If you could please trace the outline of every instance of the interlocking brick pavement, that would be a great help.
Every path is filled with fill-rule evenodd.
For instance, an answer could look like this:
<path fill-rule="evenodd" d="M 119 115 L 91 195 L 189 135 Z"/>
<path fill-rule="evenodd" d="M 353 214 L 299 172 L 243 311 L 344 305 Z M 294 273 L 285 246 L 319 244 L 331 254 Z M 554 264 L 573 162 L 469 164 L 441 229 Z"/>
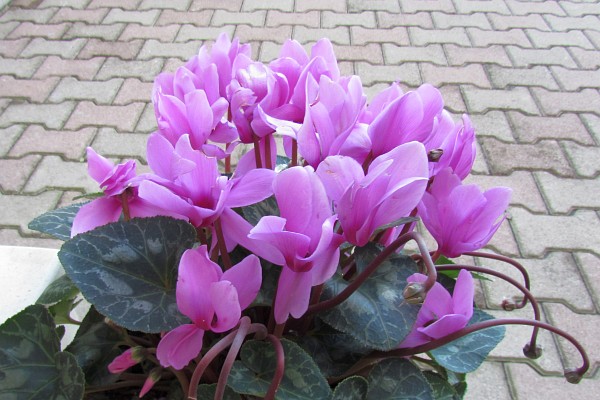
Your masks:
<path fill-rule="evenodd" d="M 487 249 L 515 257 L 531 270 L 533 292 L 540 298 L 543 318 L 567 328 L 589 348 L 593 369 L 579 387 L 567 384 L 561 376 L 562 369 L 579 365 L 571 346 L 544 333 L 539 341 L 546 346 L 544 357 L 529 361 L 520 353 L 531 329 L 510 328 L 509 335 L 477 372 L 469 376 L 469 399 L 505 400 L 587 398 L 600 392 L 598 324 L 600 320 L 600 20 L 598 1 L 456 0 L 172 0 L 10 0 L 0 14 L 0 244 L 59 248 L 60 242 L 26 229 L 29 220 L 45 211 L 64 205 L 84 191 L 97 191 L 96 183 L 86 176 L 85 147 L 91 145 L 111 159 L 136 158 L 143 172 L 146 135 L 157 128 L 150 97 L 154 76 L 163 71 L 173 71 L 222 31 L 251 42 L 254 56 L 268 62 L 277 56 L 281 43 L 290 36 L 307 47 L 325 35 L 333 41 L 343 74 L 358 73 L 370 96 L 396 79 L 407 91 L 427 81 L 440 87 L 447 109 L 456 117 L 468 111 L 479 135 L 478 156 L 469 182 L 487 187 L 507 185 L 515 190 L 508 217 Z M 498 307 L 503 297 L 518 294 L 503 284 L 483 282 L 479 300 L 497 315 L 507 315 Z M 497 262 L 477 258 L 477 264 L 515 273 Z M 530 309 L 515 311 L 516 316 L 530 316 Z"/>

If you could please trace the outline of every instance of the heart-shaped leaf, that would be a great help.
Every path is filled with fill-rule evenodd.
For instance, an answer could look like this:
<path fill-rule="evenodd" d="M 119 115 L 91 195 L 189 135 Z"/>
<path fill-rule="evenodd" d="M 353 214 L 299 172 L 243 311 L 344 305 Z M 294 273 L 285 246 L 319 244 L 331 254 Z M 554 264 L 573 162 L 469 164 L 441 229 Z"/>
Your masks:
<path fill-rule="evenodd" d="M 426 378 L 431 386 L 436 400 L 458 400 L 461 398 L 458 394 L 453 386 L 446 380 L 437 374 L 428 371 L 423 373 Z"/>
<path fill-rule="evenodd" d="M 32 305 L 5 322 L 0 328 L 0 399 L 65 399 L 74 400 L 83 398 L 84 388 L 84 377 L 73 354 L 59 351 L 60 343 L 51 314 L 41 305 Z"/>
<path fill-rule="evenodd" d="M 183 221 L 167 217 L 152 217 L 112 223 L 81 234 L 64 243 L 59 253 L 59 258 L 71 280 L 77 285 L 86 299 L 95 306 L 100 313 L 107 316 L 119 325 L 131 330 L 153 333 L 170 330 L 188 321 L 178 310 L 176 302 L 175 292 L 179 260 L 184 251 L 192 247 L 197 236 L 193 226 Z"/>
<path fill-rule="evenodd" d="M 505 329 L 502 325 L 471 333 L 470 334 L 431 351 L 433 358 L 442 366 L 449 370 L 460 373 L 467 373 L 476 370 L 490 353 L 504 337 Z M 469 325 L 494 318 L 481 310 L 475 309 Z"/>
<path fill-rule="evenodd" d="M 71 205 L 44 213 L 31 221 L 28 226 L 30 229 L 51 235 L 63 241 L 69 240 L 71 236 L 71 227 L 76 214 L 83 205 L 88 204 L 85 202 Z"/>
<path fill-rule="evenodd" d="M 366 379 L 362 377 L 358 376 L 353 376 L 344 380 L 338 384 L 334 391 L 333 395 L 332 400 L 361 400 L 365 399 L 368 391 L 368 383 Z"/>
<path fill-rule="evenodd" d="M 371 371 L 368 377 L 368 392 L 366 398 L 368 400 L 379 400 L 383 399 L 390 400 L 434 400 L 433 390 L 419 368 L 406 359 L 394 358 L 384 360 L 377 364 Z"/>
<path fill-rule="evenodd" d="M 384 351 L 394 349 L 410 331 L 418 313 L 419 307 L 405 302 L 403 297 L 402 292 L 407 283 L 406 278 L 417 271 L 417 267 L 415 263 L 410 257 L 397 254 L 393 254 L 385 260 L 371 276 L 344 302 L 321 315 L 323 320 L 338 330 L 350 334 L 362 343 L 370 348 Z M 358 274 L 381 252 L 377 246 L 370 244 L 364 247 L 356 249 L 355 255 Z M 333 278 L 326 282 L 322 298 L 329 299 L 340 293 L 349 284 L 337 273 Z"/>
<path fill-rule="evenodd" d="M 243 215 L 246 220 L 252 225 L 256 225 L 260 219 L 264 216 L 270 216 L 268 215 L 276 216 L 280 215 L 278 206 L 275 198 L 276 197 L 272 196 L 260 202 L 242 208 Z"/>
<path fill-rule="evenodd" d="M 203 384 L 198 386 L 197 395 L 197 399 L 213 399 L 215 395 L 217 384 Z M 222 398 L 224 400 L 241 400 L 240 395 L 236 393 L 230 388 L 226 386 L 224 394 Z"/>
<path fill-rule="evenodd" d="M 80 291 L 67 275 L 62 275 L 45 288 L 45 290 L 35 303 L 39 304 L 50 305 L 66 299 L 74 299 Z"/>
<path fill-rule="evenodd" d="M 308 354 L 296 344 L 286 339 L 281 339 L 285 356 L 285 369 L 284 376 L 277 392 L 276 399 L 283 400 L 301 399 L 305 400 L 328 399 L 332 394 L 328 384 L 315 363 Z M 244 344 L 240 353 L 241 361 L 235 362 L 228 380 L 228 385 L 237 393 L 260 397 L 264 397 L 269 387 L 276 370 L 276 360 L 275 351 L 271 343 L 262 341 L 249 341 Z"/>

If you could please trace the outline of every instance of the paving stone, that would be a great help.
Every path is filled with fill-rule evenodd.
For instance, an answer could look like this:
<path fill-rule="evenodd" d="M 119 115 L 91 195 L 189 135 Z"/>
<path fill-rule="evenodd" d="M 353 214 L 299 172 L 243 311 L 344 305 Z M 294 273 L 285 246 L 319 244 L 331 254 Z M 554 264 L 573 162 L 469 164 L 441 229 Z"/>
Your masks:
<path fill-rule="evenodd" d="M 60 40 L 50 41 L 43 38 L 34 38 L 21 53 L 21 57 L 30 57 L 40 55 L 55 55 L 64 58 L 75 58 L 75 57 L 86 43 L 86 39 Z"/>
<path fill-rule="evenodd" d="M 275 41 L 282 44 L 287 39 L 291 37 L 292 30 L 292 26 L 282 26 L 274 28 L 256 28 L 245 25 L 241 25 L 236 28 L 236 37 L 239 37 L 241 42 L 254 41 Z"/>
<path fill-rule="evenodd" d="M 595 115 L 591 114 L 579 114 L 580 117 L 590 133 L 595 139 L 595 143 L 600 143 L 600 116 Z"/>
<path fill-rule="evenodd" d="M 504 31 L 488 31 L 477 28 L 466 28 L 472 42 L 475 47 L 488 47 L 491 45 L 514 45 L 525 48 L 529 48 L 532 47 L 531 42 L 525 33 L 522 29 L 512 29 Z"/>
<path fill-rule="evenodd" d="M 514 127 L 514 134 L 518 141 L 522 143 L 535 143 L 543 139 L 569 140 L 584 144 L 593 145 L 594 141 L 579 118 L 576 114 L 563 114 L 558 117 L 549 117 L 527 116 L 517 112 L 511 112 L 508 114 Z"/>
<path fill-rule="evenodd" d="M 212 15 L 212 11 L 192 12 L 188 12 L 168 10 L 161 11 L 161 13 L 156 25 L 160 26 L 177 25 L 189 24 L 202 27 L 208 26 Z M 153 29 L 155 27 L 149 27 L 149 29 Z"/>
<path fill-rule="evenodd" d="M 72 76 L 84 80 L 91 80 L 96 74 L 104 61 L 104 58 L 99 57 L 88 60 L 64 60 L 57 56 L 50 56 L 45 59 L 43 63 L 35 73 L 34 78 L 41 79 L 53 76 Z"/>
<path fill-rule="evenodd" d="M 438 66 L 423 63 L 425 64 L 421 64 L 421 71 L 423 75 L 423 80 L 435 86 L 440 86 L 444 84 L 469 84 L 484 88 L 491 88 L 491 86 L 484 70 L 482 66 L 477 64 L 472 64 L 461 67 L 450 67 Z"/>
<path fill-rule="evenodd" d="M 328 38 L 332 43 L 342 45 L 350 45 L 350 34 L 349 27 L 340 27 L 328 29 L 312 29 L 301 26 L 296 26 L 293 31 L 292 38 L 303 44 L 308 43 L 314 43 L 324 37 Z"/>
<path fill-rule="evenodd" d="M 454 44 L 467 47 L 471 45 L 471 43 L 464 28 L 460 28 L 460 27 L 442 30 L 443 29 L 437 30 L 436 29 L 430 30 L 424 29 L 417 27 L 408 27 L 409 33 L 412 45 L 421 46 L 432 44 Z"/>
<path fill-rule="evenodd" d="M 593 45 L 584 34 L 580 31 L 556 32 L 543 32 L 530 29 L 526 30 L 528 36 L 536 48 L 550 48 L 554 46 L 572 46 L 587 49 L 594 49 Z"/>
<path fill-rule="evenodd" d="M 479 12 L 493 13 L 500 14 L 511 14 L 508 8 L 504 2 L 499 2 L 475 0 L 476 1 L 460 1 L 456 2 L 456 8 L 459 14 L 469 14 Z"/>
<path fill-rule="evenodd" d="M 404 0 L 400 0 L 401 9 L 405 13 L 415 13 L 421 11 L 440 11 L 450 13 L 456 12 L 452 1 L 448 0 L 443 0 L 439 1 L 433 0 L 424 0 L 418 1 Z"/>
<path fill-rule="evenodd" d="M 128 11 L 117 8 L 112 8 L 109 12 L 103 21 L 104 24 L 110 24 L 122 22 L 123 23 L 138 23 L 142 25 L 152 25 L 157 19 L 160 13 L 160 10 L 134 11 Z"/>
<path fill-rule="evenodd" d="M 16 193 L 20 191 L 30 175 L 36 167 L 41 158 L 39 155 L 31 155 L 18 159 L 0 159 L 0 169 L 3 171 L 9 171 L 11 172 L 0 175 L 0 190 L 4 193 L 14 192 Z"/>
<path fill-rule="evenodd" d="M 47 78 L 43 80 L 16 79 L 11 76 L 0 76 L 0 85 L 2 88 L 2 97 L 26 99 L 31 102 L 36 103 L 41 103 L 46 99 L 58 82 L 58 78 Z"/>
<path fill-rule="evenodd" d="M 52 209 L 60 196 L 60 192 L 56 191 L 47 191 L 34 196 L 10 195 L 4 195 L 0 193 L 0 225 L 5 228 L 12 227 L 18 228 L 22 233 L 31 234 L 34 232 L 27 228 L 28 223 L 36 217 Z"/>
<path fill-rule="evenodd" d="M 104 106 L 96 105 L 91 102 L 85 101 L 79 103 L 65 126 L 66 129 L 77 130 L 84 126 L 115 127 L 120 131 L 129 132 L 133 130 L 144 107 L 144 103 L 134 103 L 124 106 Z"/>
<path fill-rule="evenodd" d="M 19 78 L 30 78 L 33 74 L 39 67 L 42 63 L 44 59 L 43 57 L 36 57 L 29 59 L 13 59 L 0 57 L 0 74 L 5 75 L 13 75 Z"/>
<path fill-rule="evenodd" d="M 0 156 L 4 157 L 13 146 L 20 136 L 25 128 L 24 125 L 13 125 L 8 127 L 1 130 L 0 137 Z"/>
<path fill-rule="evenodd" d="M 442 98 L 444 99 L 445 108 L 451 113 L 460 114 L 467 112 L 466 106 L 464 102 L 460 87 L 457 85 L 445 85 L 438 88 L 442 94 Z"/>
<path fill-rule="evenodd" d="M 153 105 L 149 102 L 145 107 L 136 127 L 134 132 L 147 133 L 153 132 L 157 130 L 157 123 L 154 111 Z"/>
<path fill-rule="evenodd" d="M 90 24 L 98 24 L 104 19 L 106 15 L 109 11 L 107 8 L 79 10 L 67 8 L 60 8 L 52 17 L 49 22 L 51 23 L 68 22 L 82 22 Z"/>
<path fill-rule="evenodd" d="M 504 338 L 497 347 L 490 352 L 490 358 L 493 359 L 517 361 L 534 364 L 537 369 L 543 370 L 546 374 L 562 372 L 562 365 L 558 350 L 551 334 L 541 329 L 536 343 L 543 347 L 543 356 L 535 360 L 530 360 L 525 357 L 522 348 L 531 341 L 532 327 L 521 325 L 507 325 Z M 524 309 L 509 312 L 502 310 L 484 310 L 496 318 L 512 318 L 533 319 L 533 312 L 529 306 Z M 518 290 L 506 286 L 507 290 L 504 294 L 508 295 L 519 294 Z M 501 285 L 500 279 L 493 277 L 495 284 Z M 545 317 L 542 312 L 542 321 L 546 322 Z"/>
<path fill-rule="evenodd" d="M 258 61 L 265 63 L 268 63 L 275 59 L 279 56 L 281 48 L 282 47 L 280 43 L 268 42 L 261 42 L 260 47 Z"/>
<path fill-rule="evenodd" d="M 371 10 L 385 11 L 395 13 L 400 13 L 400 8 L 398 2 L 395 0 L 349 0 L 348 5 L 348 12 L 357 12 Z"/>
<path fill-rule="evenodd" d="M 588 178 L 596 176 L 600 171 L 600 148 L 596 147 L 584 146 L 570 142 L 564 142 L 563 145 L 567 155 L 574 167 L 578 175 Z"/>
<path fill-rule="evenodd" d="M 534 95 L 537 99 L 543 111 L 549 115 L 558 115 L 565 112 L 589 112 L 594 113 L 600 111 L 600 94 L 597 90 L 591 89 L 584 89 L 579 92 L 551 92 L 537 87 L 532 89 Z"/>
<path fill-rule="evenodd" d="M 412 14 L 399 13 L 401 14 L 382 12 L 376 12 L 376 16 L 379 28 L 392 28 L 400 26 L 402 27 L 415 26 L 427 29 L 433 29 L 434 27 L 430 13 L 424 12 L 420 12 Z"/>
<path fill-rule="evenodd" d="M 511 212 L 511 225 L 519 243 L 524 257 L 541 257 L 549 250 L 580 251 L 588 251 L 597 252 L 600 247 L 600 222 L 595 212 L 588 210 L 578 210 L 569 216 L 537 215 L 518 207 L 512 207 Z"/>
<path fill-rule="evenodd" d="M 98 8 L 119 8 L 125 10 L 133 10 L 137 9 L 141 1 L 142 0 L 92 0 L 88 6 L 86 7 L 91 9 Z"/>
<path fill-rule="evenodd" d="M 7 21 L 9 22 L 4 22 L 0 23 L 0 39 L 4 39 L 5 38 L 16 28 L 22 24 L 18 21 Z"/>
<path fill-rule="evenodd" d="M 106 60 L 100 69 L 96 78 L 102 80 L 107 80 L 113 78 L 126 77 L 136 78 L 148 82 L 152 82 L 157 75 L 163 70 L 164 60 L 159 58 L 156 58 L 145 61 L 125 61 L 118 58 L 111 57 Z"/>
<path fill-rule="evenodd" d="M 137 24 L 128 24 L 120 34 L 119 41 L 128 41 L 134 39 L 156 39 L 163 42 L 172 42 L 180 29 L 178 25 L 170 25 L 162 27 L 150 26 L 144 26 Z"/>
<path fill-rule="evenodd" d="M 515 391 L 519 399 L 531 399 L 538 398 L 548 400 L 564 400 L 566 393 L 573 398 L 589 398 L 590 393 L 597 393 L 600 389 L 600 380 L 598 374 L 592 379 L 585 379 L 577 385 L 569 385 L 563 376 L 551 376 L 541 375 L 531 368 L 524 364 L 516 364 L 508 364 L 508 369 L 514 383 Z M 578 367 L 580 363 L 578 360 L 574 367 Z"/>
<path fill-rule="evenodd" d="M 469 115 L 476 133 L 477 137 L 484 137 L 488 136 L 497 138 L 499 140 L 506 142 L 514 142 L 514 138 L 512 133 L 512 129 L 504 113 L 499 111 L 491 111 L 485 114 Z"/>
<path fill-rule="evenodd" d="M 483 399 L 494 400 L 513 400 L 510 391 L 502 363 L 489 361 L 483 363 L 478 369 L 471 373 L 467 374 L 466 379 L 468 388 L 463 400 L 479 400 Z"/>
<path fill-rule="evenodd" d="M 41 237 L 29 236 L 25 237 L 20 235 L 19 231 L 16 229 L 4 228 L 0 228 L 0 243 L 11 246 L 30 247 L 50 248 L 59 249 L 64 242 L 60 240 L 47 237 Z"/>
<path fill-rule="evenodd" d="M 8 8 L 0 17 L 0 22 L 13 21 L 27 21 L 34 22 L 40 24 L 47 23 L 52 16 L 56 11 L 55 9 L 32 9 L 12 8 Z"/>
<path fill-rule="evenodd" d="M 389 42 L 391 36 L 394 38 L 394 44 L 400 45 L 409 46 L 410 42 L 407 29 L 404 27 L 398 27 L 391 29 L 368 29 L 361 27 L 356 27 L 350 27 L 351 35 L 353 44 L 380 43 Z"/>
<path fill-rule="evenodd" d="M 507 174 L 517 170 L 536 170 L 553 172 L 561 176 L 573 176 L 573 171 L 562 152 L 560 147 L 556 141 L 550 140 L 544 140 L 540 141 L 535 144 L 521 144 L 503 143 L 493 138 L 481 138 L 481 143 L 487 160 L 493 174 Z"/>
<path fill-rule="evenodd" d="M 556 31 L 582 30 L 585 29 L 596 30 L 600 29 L 597 25 L 600 25 L 600 21 L 597 16 L 588 15 L 581 17 L 562 17 L 549 15 L 545 17 L 552 29 Z"/>
<path fill-rule="evenodd" d="M 192 0 L 170 0 L 166 2 L 162 0 L 143 0 L 141 4 L 138 7 L 139 10 L 158 9 L 172 9 L 180 11 L 187 11 Z"/>
<path fill-rule="evenodd" d="M 17 58 L 22 52 L 25 48 L 30 42 L 30 38 L 22 38 L 18 39 L 9 40 L 11 39 L 0 40 L 0 56 L 12 58 Z"/>
<path fill-rule="evenodd" d="M 381 47 L 379 44 L 372 43 L 362 46 L 350 46 L 338 45 L 334 43 L 333 45 L 335 54 L 339 61 L 364 61 L 376 64 L 383 64 L 383 57 Z"/>
<path fill-rule="evenodd" d="M 126 42 L 106 42 L 93 38 L 88 40 L 85 46 L 80 53 L 78 57 L 80 59 L 89 59 L 97 56 L 116 57 L 126 60 L 130 60 L 134 59 L 142 47 L 143 41 L 141 40 L 133 40 Z"/>
<path fill-rule="evenodd" d="M 396 46 L 398 45 L 384 43 L 382 46 L 385 57 L 386 64 L 394 64 L 408 62 L 430 62 L 437 65 L 447 65 L 445 55 L 441 45 L 430 45 L 423 47 L 418 47 Z"/>
<path fill-rule="evenodd" d="M 511 66 L 511 62 L 502 46 L 494 45 L 486 48 L 466 47 L 462 47 L 451 44 L 446 44 L 444 47 L 448 56 L 449 64 L 457 66 L 474 63 L 487 64 L 498 64 L 504 66 Z"/>
<path fill-rule="evenodd" d="M 219 26 L 235 24 L 236 25 L 248 25 L 256 27 L 263 27 L 266 19 L 266 11 L 264 10 L 244 13 L 238 12 L 231 12 L 223 10 L 216 10 L 213 15 L 211 22 L 211 26 Z"/>
<path fill-rule="evenodd" d="M 598 10 L 597 3 L 587 3 L 565 2 L 561 2 L 562 9 L 563 7 L 568 14 L 568 15 L 577 17 L 587 15 L 600 15 L 600 10 Z"/>
<path fill-rule="evenodd" d="M 583 88 L 587 88 L 591 87 L 596 88 L 600 88 L 600 70 L 595 71 L 575 70 L 570 70 L 560 67 L 553 67 L 552 72 L 562 87 L 568 91 L 576 91 Z"/>
<path fill-rule="evenodd" d="M 546 207 L 543 199 L 539 192 L 535 181 L 532 174 L 527 171 L 513 171 L 510 175 L 506 176 L 474 175 L 468 176 L 465 182 L 471 184 L 476 184 L 482 188 L 487 190 L 493 187 L 501 186 L 508 187 L 512 189 L 511 205 L 517 205 L 525 208 L 533 212 L 540 213 L 546 213 Z"/>
<path fill-rule="evenodd" d="M 218 37 L 219 33 L 225 32 L 231 37 L 233 37 L 235 26 L 224 27 L 220 28 L 216 27 L 198 27 L 190 25 L 184 25 L 179 28 L 175 41 L 178 42 L 183 42 L 203 40 L 213 40 Z"/>
<path fill-rule="evenodd" d="M 544 66 L 539 66 L 525 69 L 519 68 L 505 68 L 494 65 L 487 66 L 487 68 L 491 81 L 495 88 L 503 88 L 515 86 L 537 86 L 544 87 L 551 90 L 558 90 L 559 88 L 548 68 Z"/>
<path fill-rule="evenodd" d="M 114 105 L 125 105 L 134 102 L 147 102 L 151 100 L 152 90 L 153 84 L 149 82 L 143 82 L 137 79 L 130 78 L 125 80 L 113 102 Z"/>
<path fill-rule="evenodd" d="M 65 39 L 78 38 L 95 38 L 107 41 L 112 41 L 117 39 L 124 28 L 126 24 L 119 23 L 108 25 L 92 25 L 81 22 L 75 22 L 65 35 Z"/>
<path fill-rule="evenodd" d="M 84 9 L 89 2 L 89 0 L 43 0 L 39 7 L 41 8 L 58 7 L 69 7 L 75 9 Z"/>
<path fill-rule="evenodd" d="M 14 124 L 24 123 L 25 124 L 35 123 L 44 125 L 50 129 L 60 129 L 71 113 L 74 107 L 74 103 L 70 102 L 66 102 L 59 104 L 10 104 L 0 116 L 0 127 L 5 127 Z"/>
<path fill-rule="evenodd" d="M 510 9 L 512 14 L 517 15 L 546 14 L 559 15 L 566 15 L 560 4 L 556 1 L 532 2 L 526 2 L 518 0 L 504 0 Z"/>
<path fill-rule="evenodd" d="M 513 61 L 513 65 L 516 67 L 530 67 L 536 65 L 561 65 L 570 68 L 576 68 L 576 65 L 566 48 L 562 47 L 553 47 L 549 49 L 524 49 L 514 46 L 506 46 L 506 50 Z M 571 48 L 575 51 L 582 49 L 575 48 Z"/>
<path fill-rule="evenodd" d="M 67 23 L 57 24 L 38 24 L 30 22 L 23 22 L 6 37 L 10 39 L 15 39 L 25 37 L 41 37 L 49 39 L 60 39 L 69 27 Z"/>
<path fill-rule="evenodd" d="M 193 0 L 189 8 L 189 11 L 210 10 L 219 9 L 223 9 L 231 11 L 240 11 L 242 6 L 243 0 L 229 0 L 225 2 L 220 0 Z"/>
<path fill-rule="evenodd" d="M 506 109 L 518 110 L 527 113 L 534 114 L 538 114 L 537 107 L 531 95 L 527 89 L 522 87 L 509 88 L 505 90 L 488 90 L 465 86 L 463 89 L 464 97 L 470 112 L 485 112 L 488 110 L 499 109 L 508 110 Z"/>
<path fill-rule="evenodd" d="M 164 63 L 163 67 L 161 71 L 164 72 L 175 73 L 175 72 L 179 67 L 184 66 L 185 63 L 180 59 L 176 58 L 169 58 L 164 61 Z"/>
<path fill-rule="evenodd" d="M 359 13 L 345 14 L 329 11 L 321 11 L 321 26 L 324 28 L 333 28 L 339 26 L 361 26 L 367 28 L 375 28 L 376 24 L 375 13 L 371 11 L 367 11 Z"/>
<path fill-rule="evenodd" d="M 50 96 L 49 101 L 59 103 L 68 100 L 88 100 L 93 101 L 97 104 L 110 104 L 123 83 L 123 79 L 113 79 L 106 81 L 80 81 L 74 78 L 68 77 L 62 79 Z"/>
<path fill-rule="evenodd" d="M 178 58 L 182 60 L 187 60 L 198 53 L 200 42 L 172 43 L 162 43 L 152 39 L 145 42 L 137 58 L 139 60 L 146 60 L 158 57 L 164 57 L 162 58 L 171 57 Z"/>
<path fill-rule="evenodd" d="M 148 136 L 144 134 L 134 133 L 120 133 L 111 128 L 101 128 L 95 138 L 92 147 L 99 153 L 106 157 L 127 158 L 137 158 L 145 163 L 146 144 Z"/>
<path fill-rule="evenodd" d="M 519 28 L 521 29 L 528 28 L 537 29 L 542 31 L 546 31 L 550 30 L 549 26 L 541 15 L 537 14 L 530 14 L 522 16 L 510 15 L 503 15 L 491 13 L 487 15 L 496 30 L 507 30 L 515 28 Z"/>
<path fill-rule="evenodd" d="M 313 10 L 329 10 L 343 13 L 347 11 L 346 4 L 346 0 L 330 0 L 326 1 L 318 0 L 303 0 L 301 1 L 297 1 L 295 5 L 295 11 L 299 12 L 303 12 Z"/>
<path fill-rule="evenodd" d="M 294 0 L 245 0 L 242 7 L 242 11 L 269 10 L 274 9 L 287 12 L 292 12 L 294 8 Z"/>
<path fill-rule="evenodd" d="M 599 31 L 587 30 L 585 31 L 584 31 L 589 40 L 591 40 L 594 45 L 597 49 L 600 48 L 600 33 Z"/>
<path fill-rule="evenodd" d="M 600 257 L 594 254 L 588 253 L 575 253 L 574 256 L 579 266 L 581 272 L 594 298 L 597 308 L 600 303 Z"/>
<path fill-rule="evenodd" d="M 21 135 L 10 151 L 9 156 L 14 157 L 21 157 L 28 154 L 60 154 L 63 158 L 76 161 L 81 160 L 85 153 L 85 149 L 90 143 L 96 132 L 96 128 L 85 128 L 78 131 L 57 131 L 47 130 L 39 125 L 29 125 Z"/>
<path fill-rule="evenodd" d="M 360 77 L 364 85 L 371 86 L 375 83 L 384 83 L 389 84 L 392 82 L 400 82 L 412 86 L 418 86 L 422 83 L 417 65 L 416 63 L 403 63 L 399 65 L 389 65 L 384 66 L 378 65 L 374 65 L 364 62 L 359 62 L 355 64 L 357 73 Z"/>
<path fill-rule="evenodd" d="M 24 192 L 29 193 L 37 193 L 49 190 L 76 190 L 91 193 L 98 191 L 98 185 L 88 174 L 86 164 L 80 162 L 64 161 L 59 156 L 53 155 L 46 155 L 42 160 L 28 181 L 24 188 Z"/>
<path fill-rule="evenodd" d="M 447 29 L 455 27 L 477 27 L 481 29 L 491 29 L 491 26 L 485 14 L 481 13 L 465 14 L 449 14 L 441 12 L 432 12 L 431 15 L 435 24 L 435 27 L 439 29 Z"/>
<path fill-rule="evenodd" d="M 302 13 L 288 12 L 284 12 L 277 10 L 268 10 L 266 18 L 266 27 L 275 27 L 283 25 L 302 25 L 309 28 L 319 28 L 320 24 L 320 13 L 317 11 L 310 11 Z"/>
<path fill-rule="evenodd" d="M 549 207 L 553 213 L 569 213 L 571 210 L 585 208 L 596 209 L 600 209 L 600 179 L 574 179 L 560 178 L 548 173 L 542 172 L 537 172 L 536 176 Z"/>
<path fill-rule="evenodd" d="M 600 52 L 596 51 L 585 50 L 583 49 L 573 47 L 568 50 L 573 56 L 579 65 L 580 65 L 585 69 L 596 69 L 600 67 Z"/>

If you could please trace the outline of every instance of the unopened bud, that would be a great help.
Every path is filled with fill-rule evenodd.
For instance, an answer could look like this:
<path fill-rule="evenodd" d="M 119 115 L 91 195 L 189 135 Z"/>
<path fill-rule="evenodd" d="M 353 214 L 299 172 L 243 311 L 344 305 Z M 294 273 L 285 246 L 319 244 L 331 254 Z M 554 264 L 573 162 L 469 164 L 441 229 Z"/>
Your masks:
<path fill-rule="evenodd" d="M 141 390 L 139 396 L 139 398 L 141 398 L 150 391 L 155 384 L 159 381 L 162 375 L 163 368 L 159 367 L 155 367 L 157 368 L 152 369 L 147 377 Z"/>
<path fill-rule="evenodd" d="M 566 379 L 569 383 L 576 384 L 580 382 L 583 377 L 576 369 L 565 369 L 564 374 L 564 375 Z"/>
<path fill-rule="evenodd" d="M 146 349 L 142 347 L 138 346 L 127 350 L 117 357 L 108 365 L 108 369 L 110 373 L 116 374 L 121 373 L 145 359 L 146 353 Z"/>
<path fill-rule="evenodd" d="M 527 357 L 531 359 L 536 359 L 542 356 L 542 347 L 536 344 L 534 348 L 531 347 L 530 342 L 523 347 L 523 354 Z"/>
<path fill-rule="evenodd" d="M 501 304 L 503 309 L 506 311 L 512 311 L 516 309 L 517 308 L 516 304 L 513 300 L 509 299 L 504 299 Z"/>
<path fill-rule="evenodd" d="M 423 284 L 419 282 L 411 282 L 404 288 L 403 292 L 403 296 L 406 302 L 410 304 L 422 304 L 425 298 L 426 294 L 425 289 Z"/>
<path fill-rule="evenodd" d="M 439 149 L 433 149 L 429 151 L 428 156 L 428 161 L 431 162 L 435 162 L 439 161 L 439 160 L 443 154 L 443 149 L 437 148 Z"/>

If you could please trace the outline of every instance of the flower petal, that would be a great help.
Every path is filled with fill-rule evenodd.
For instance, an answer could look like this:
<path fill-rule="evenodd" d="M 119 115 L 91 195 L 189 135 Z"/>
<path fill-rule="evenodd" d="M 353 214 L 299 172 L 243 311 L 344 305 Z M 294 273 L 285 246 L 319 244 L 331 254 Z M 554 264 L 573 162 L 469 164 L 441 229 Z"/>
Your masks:
<path fill-rule="evenodd" d="M 306 311 L 308 307 L 311 289 L 312 279 L 312 272 L 295 272 L 288 268 L 284 267 L 281 272 L 277 290 L 274 308 L 274 313 L 275 321 L 279 324 L 284 323 L 288 318 L 290 314 L 296 318 L 300 318 Z"/>
<path fill-rule="evenodd" d="M 259 258 L 254 255 L 249 255 L 237 264 L 223 273 L 222 280 L 231 282 L 237 290 L 237 292 L 241 309 L 245 309 L 254 301 L 262 283 L 262 271 Z"/>
<path fill-rule="evenodd" d="M 156 354 L 157 357 L 163 367 L 172 367 L 178 370 L 183 368 L 194 358 L 200 353 L 202 346 L 204 331 L 193 324 L 186 324 L 178 327 L 170 331 L 162 338 L 157 347 Z"/>
<path fill-rule="evenodd" d="M 121 201 L 117 198 L 113 197 L 103 197 L 94 200 L 80 208 L 73 221 L 71 232 L 72 237 L 80 233 L 88 231 L 105 224 L 118 221 L 122 211 Z"/>
<path fill-rule="evenodd" d="M 212 308 L 214 309 L 216 320 L 211 322 L 211 330 L 218 333 L 227 331 L 235 327 L 241 317 L 241 309 L 237 291 L 233 284 L 228 281 L 221 281 L 212 284 L 209 289 L 209 293 L 212 303 Z"/>

